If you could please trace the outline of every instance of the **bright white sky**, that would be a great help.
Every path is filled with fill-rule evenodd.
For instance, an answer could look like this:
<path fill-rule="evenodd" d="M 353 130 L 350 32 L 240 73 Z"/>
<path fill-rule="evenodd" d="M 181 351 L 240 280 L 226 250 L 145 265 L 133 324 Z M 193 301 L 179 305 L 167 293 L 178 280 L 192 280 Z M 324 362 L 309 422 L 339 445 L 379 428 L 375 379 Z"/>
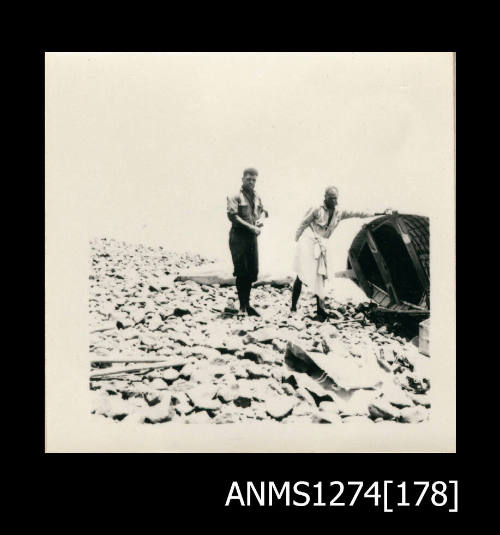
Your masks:
<path fill-rule="evenodd" d="M 271 215 L 261 239 L 261 255 L 289 263 L 295 227 L 309 206 L 321 202 L 325 186 L 332 184 L 339 188 L 342 208 L 378 211 L 390 207 L 402 212 L 420 214 L 439 218 L 439 195 L 451 195 L 454 187 L 449 163 L 453 161 L 453 59 L 450 53 L 291 54 L 283 53 L 115 54 L 52 54 L 46 55 L 46 152 L 48 176 L 58 187 L 47 192 L 83 216 L 89 237 L 105 236 L 229 259 L 226 196 L 240 189 L 242 170 L 249 165 L 260 170 L 256 187 Z"/>

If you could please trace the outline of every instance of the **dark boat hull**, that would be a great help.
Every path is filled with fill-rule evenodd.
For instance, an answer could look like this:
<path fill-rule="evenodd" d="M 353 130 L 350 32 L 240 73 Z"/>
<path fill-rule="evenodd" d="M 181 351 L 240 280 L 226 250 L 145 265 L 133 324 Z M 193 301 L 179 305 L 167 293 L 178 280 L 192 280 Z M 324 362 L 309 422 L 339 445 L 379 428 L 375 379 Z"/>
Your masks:
<path fill-rule="evenodd" d="M 430 276 L 429 253 L 429 218 L 421 216 L 395 213 L 378 217 L 362 227 L 354 239 L 349 250 L 347 267 L 354 271 L 356 282 L 370 298 L 378 304 L 379 312 L 391 315 L 403 313 L 420 318 L 428 317 L 430 310 Z"/>

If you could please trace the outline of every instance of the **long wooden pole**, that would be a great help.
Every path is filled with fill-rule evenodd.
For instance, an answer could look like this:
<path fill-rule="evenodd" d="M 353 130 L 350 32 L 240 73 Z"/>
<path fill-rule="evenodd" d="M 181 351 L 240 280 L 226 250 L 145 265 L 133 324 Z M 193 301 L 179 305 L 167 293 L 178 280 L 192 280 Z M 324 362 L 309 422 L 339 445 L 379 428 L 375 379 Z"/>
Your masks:
<path fill-rule="evenodd" d="M 139 372 L 143 370 L 150 370 L 162 368 L 166 368 L 183 365 L 182 363 L 165 360 L 163 362 L 155 364 L 146 364 L 139 366 L 124 366 L 110 370 L 95 372 L 90 374 L 90 379 L 95 379 L 101 377 L 123 373 Z"/>

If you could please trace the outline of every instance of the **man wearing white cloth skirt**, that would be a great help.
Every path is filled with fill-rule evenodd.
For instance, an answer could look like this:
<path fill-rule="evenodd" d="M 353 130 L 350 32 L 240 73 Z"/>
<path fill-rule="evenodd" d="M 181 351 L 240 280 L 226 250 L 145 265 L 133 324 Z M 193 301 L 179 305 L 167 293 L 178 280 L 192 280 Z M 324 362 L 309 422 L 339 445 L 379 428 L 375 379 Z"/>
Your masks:
<path fill-rule="evenodd" d="M 369 217 L 374 214 L 366 214 L 352 213 L 341 210 L 337 208 L 338 196 L 338 189 L 332 185 L 325 189 L 324 203 L 318 207 L 309 209 L 297 230 L 295 240 L 297 242 L 294 260 L 294 270 L 297 275 L 293 286 L 291 312 L 295 312 L 297 303 L 302 289 L 302 284 L 306 285 L 316 297 L 317 313 L 315 320 L 323 322 L 328 318 L 324 303 L 326 282 L 328 276 L 327 253 L 327 241 L 335 228 L 341 220 L 351 217 Z"/>

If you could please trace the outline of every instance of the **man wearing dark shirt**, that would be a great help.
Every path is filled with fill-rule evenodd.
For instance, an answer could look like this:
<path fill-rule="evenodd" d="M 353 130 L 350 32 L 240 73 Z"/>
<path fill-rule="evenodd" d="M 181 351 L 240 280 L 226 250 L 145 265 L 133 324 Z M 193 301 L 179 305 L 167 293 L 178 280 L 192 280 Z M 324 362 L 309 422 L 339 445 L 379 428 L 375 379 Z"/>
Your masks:
<path fill-rule="evenodd" d="M 227 215 L 232 224 L 229 236 L 229 243 L 234 269 L 233 274 L 236 278 L 236 284 L 240 307 L 240 313 L 258 317 L 258 313 L 250 304 L 250 294 L 252 283 L 257 280 L 259 266 L 257 237 L 261 231 L 263 217 L 268 217 L 268 213 L 264 208 L 261 200 L 255 191 L 255 186 L 258 173 L 255 168 L 248 168 L 243 171 L 242 186 L 238 194 L 227 198 Z"/>

